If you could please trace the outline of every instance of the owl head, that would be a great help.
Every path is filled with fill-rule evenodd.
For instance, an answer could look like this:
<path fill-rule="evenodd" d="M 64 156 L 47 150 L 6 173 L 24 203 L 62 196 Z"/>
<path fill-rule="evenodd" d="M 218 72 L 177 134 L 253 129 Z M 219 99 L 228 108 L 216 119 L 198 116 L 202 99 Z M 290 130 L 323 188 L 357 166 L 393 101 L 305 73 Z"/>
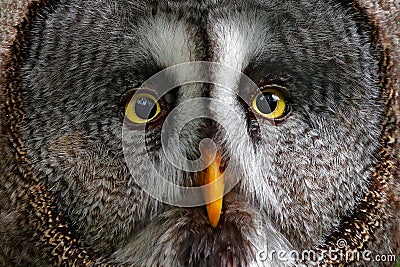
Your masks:
<path fill-rule="evenodd" d="M 36 255 L 35 246 L 43 232 L 54 238 L 58 248 L 68 247 L 92 263 L 162 266 L 243 266 L 254 265 L 277 266 L 292 265 L 313 260 L 289 256 L 290 252 L 313 251 L 320 257 L 326 249 L 388 251 L 396 247 L 393 222 L 384 207 L 395 207 L 393 198 L 380 195 L 383 181 L 394 184 L 392 173 L 393 156 L 381 153 L 387 150 L 389 127 L 390 88 L 383 85 L 380 72 L 385 65 L 380 47 L 373 42 L 374 30 L 368 23 L 368 14 L 358 13 L 360 6 L 338 1 L 85 1 L 39 1 L 30 4 L 31 15 L 16 41 L 18 65 L 6 65 L 7 97 L 16 101 L 5 104 L 5 113 L 9 114 L 8 126 L 4 128 L 17 152 L 17 167 L 8 172 L 21 172 L 26 179 L 16 178 L 8 183 L 0 191 L 25 204 L 13 211 L 6 203 L 0 219 L 6 225 L 20 218 L 33 229 L 26 253 Z M 43 255 L 29 258 L 35 265 L 51 262 L 50 257 Z M 63 235 L 56 235 L 57 230 L 45 232 L 52 225 L 64 225 Z M 13 255 L 12 245 L 0 246 L 0 254 Z M 267 252 L 286 252 L 284 259 Z M 44 241 L 43 246 L 50 252 L 52 241 Z M 0 232 L 7 241 L 13 238 L 2 232 L 0 227 Z M 12 190 L 21 191 L 22 200 Z M 329 261 L 322 256 L 319 263 Z M 11 86 L 17 80 L 17 89 Z"/>

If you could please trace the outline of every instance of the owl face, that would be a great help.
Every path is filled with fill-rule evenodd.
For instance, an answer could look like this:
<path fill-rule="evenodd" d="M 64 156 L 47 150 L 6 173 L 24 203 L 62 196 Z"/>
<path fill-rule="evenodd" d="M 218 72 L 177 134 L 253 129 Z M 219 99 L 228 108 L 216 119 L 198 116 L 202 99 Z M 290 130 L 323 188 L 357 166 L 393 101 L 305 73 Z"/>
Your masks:
<path fill-rule="evenodd" d="M 25 117 L 20 127 L 34 174 L 46 183 L 74 228 L 95 251 L 103 255 L 109 255 L 117 263 L 173 265 L 204 265 L 249 264 L 255 262 L 257 251 L 266 247 L 276 250 L 305 249 L 319 245 L 345 215 L 349 214 L 357 201 L 366 191 L 375 161 L 375 154 L 378 144 L 382 106 L 377 76 L 377 64 L 365 33 L 358 31 L 360 24 L 347 7 L 330 1 L 201 1 L 197 3 L 177 1 L 122 1 L 62 1 L 49 7 L 36 20 L 31 30 L 32 42 L 25 52 L 28 58 L 23 66 L 22 95 Z M 209 206 L 185 207 L 170 204 L 162 198 L 174 199 L 176 192 L 162 185 L 160 175 L 175 185 L 191 188 L 209 183 L 210 166 L 222 174 L 226 182 L 235 181 L 220 201 L 221 214 L 216 206 L 210 207 L 219 214 L 210 216 Z M 215 62 L 222 67 L 206 68 L 209 82 L 184 82 L 202 70 L 184 62 Z M 196 159 L 207 163 L 203 169 L 191 169 Z M 153 76 L 167 69 L 167 74 L 159 81 Z M 210 141 L 214 150 L 210 155 L 204 140 Z M 143 186 L 161 197 L 157 199 Z"/>

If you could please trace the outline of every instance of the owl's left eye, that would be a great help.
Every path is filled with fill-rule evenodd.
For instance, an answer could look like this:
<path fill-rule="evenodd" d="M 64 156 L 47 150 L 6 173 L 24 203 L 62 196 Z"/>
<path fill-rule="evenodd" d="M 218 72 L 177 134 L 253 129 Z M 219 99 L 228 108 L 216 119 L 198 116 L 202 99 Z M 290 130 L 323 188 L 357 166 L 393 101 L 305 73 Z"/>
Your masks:
<path fill-rule="evenodd" d="M 269 119 L 278 120 L 283 118 L 290 112 L 290 108 L 287 102 L 283 93 L 277 88 L 272 88 L 269 87 L 265 88 L 261 88 L 259 93 L 253 98 L 252 105 L 254 111 L 263 117 Z"/>
<path fill-rule="evenodd" d="M 157 118 L 161 110 L 160 105 L 156 98 L 152 94 L 143 92 L 144 93 L 135 93 L 125 107 L 125 116 L 132 122 L 138 124 L 144 124 L 152 121 Z"/>

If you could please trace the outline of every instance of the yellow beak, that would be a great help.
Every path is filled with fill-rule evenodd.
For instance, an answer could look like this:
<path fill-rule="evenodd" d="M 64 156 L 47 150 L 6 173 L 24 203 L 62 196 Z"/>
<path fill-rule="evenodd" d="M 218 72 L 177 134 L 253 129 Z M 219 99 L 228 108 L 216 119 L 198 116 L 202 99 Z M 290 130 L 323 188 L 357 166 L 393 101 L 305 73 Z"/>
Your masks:
<path fill-rule="evenodd" d="M 204 191 L 204 196 L 207 203 L 206 206 L 208 217 L 211 225 L 214 229 L 218 225 L 222 209 L 223 198 L 224 188 L 224 179 L 223 175 L 220 170 L 221 161 L 219 155 L 217 154 L 214 160 L 210 165 L 205 171 L 203 180 L 205 185 L 210 184 Z"/>

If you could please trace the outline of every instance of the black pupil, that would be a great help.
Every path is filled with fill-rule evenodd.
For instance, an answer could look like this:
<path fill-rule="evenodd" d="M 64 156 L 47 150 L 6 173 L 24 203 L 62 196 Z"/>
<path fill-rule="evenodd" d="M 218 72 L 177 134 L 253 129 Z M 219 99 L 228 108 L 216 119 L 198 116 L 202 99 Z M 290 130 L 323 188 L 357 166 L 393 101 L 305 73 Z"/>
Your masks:
<path fill-rule="evenodd" d="M 138 99 L 135 105 L 135 112 L 137 116 L 141 119 L 149 119 L 154 117 L 156 113 L 157 109 L 155 101 L 151 99 L 146 97 L 143 97 Z"/>
<path fill-rule="evenodd" d="M 265 114 L 270 114 L 271 113 L 277 108 L 278 102 L 280 98 L 275 94 L 268 92 L 264 92 L 258 96 L 256 102 L 257 107 L 259 110 L 261 112 Z"/>

